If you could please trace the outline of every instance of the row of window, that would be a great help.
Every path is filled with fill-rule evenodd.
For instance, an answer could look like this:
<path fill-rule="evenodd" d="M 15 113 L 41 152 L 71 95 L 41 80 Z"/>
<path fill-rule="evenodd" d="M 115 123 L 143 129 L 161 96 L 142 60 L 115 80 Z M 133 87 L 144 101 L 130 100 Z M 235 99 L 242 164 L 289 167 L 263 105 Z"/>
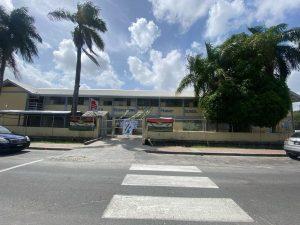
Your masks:
<path fill-rule="evenodd" d="M 137 106 L 144 107 L 158 107 L 159 105 L 159 99 L 139 99 L 135 100 L 119 98 L 114 98 L 116 99 L 103 99 L 102 101 L 102 105 L 105 106 L 135 106 L 135 101 Z M 184 100 L 180 99 L 160 99 L 160 103 L 162 107 L 195 107 L 197 106 L 197 102 L 195 100 L 189 99 Z M 46 99 L 46 104 L 62 105 L 66 105 L 66 98 L 64 97 L 50 97 Z M 88 105 L 90 100 L 89 98 L 79 97 L 78 101 L 78 105 Z M 72 98 L 68 96 L 67 100 L 67 104 L 71 106 L 72 102 Z M 94 98 L 97 100 L 101 103 L 100 99 L 98 98 Z"/>
<path fill-rule="evenodd" d="M 69 123 L 70 123 L 68 115 L 26 115 L 24 118 L 24 126 L 31 127 L 51 127 L 64 128 L 69 127 Z"/>

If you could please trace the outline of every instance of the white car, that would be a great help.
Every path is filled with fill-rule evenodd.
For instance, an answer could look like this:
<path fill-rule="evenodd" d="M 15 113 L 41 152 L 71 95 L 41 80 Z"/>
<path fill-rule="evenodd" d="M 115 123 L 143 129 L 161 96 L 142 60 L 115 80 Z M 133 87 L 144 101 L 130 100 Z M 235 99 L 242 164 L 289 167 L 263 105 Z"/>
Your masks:
<path fill-rule="evenodd" d="M 284 149 L 286 152 L 287 156 L 288 156 L 293 159 L 297 159 L 300 155 L 300 131 L 296 131 L 293 135 L 284 142 Z"/>

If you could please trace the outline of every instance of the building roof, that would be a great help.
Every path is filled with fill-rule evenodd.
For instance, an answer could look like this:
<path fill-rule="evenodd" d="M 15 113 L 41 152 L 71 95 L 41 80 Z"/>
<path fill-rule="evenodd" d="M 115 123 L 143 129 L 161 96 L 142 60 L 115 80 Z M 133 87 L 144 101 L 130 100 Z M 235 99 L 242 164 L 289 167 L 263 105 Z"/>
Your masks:
<path fill-rule="evenodd" d="M 174 92 L 146 90 L 132 90 L 110 89 L 84 89 L 79 91 L 79 95 L 82 97 L 96 97 L 100 96 L 111 97 L 132 97 L 136 98 L 143 97 L 149 97 L 149 98 L 153 97 L 158 98 L 156 97 L 175 98 L 192 98 L 195 96 L 192 94 L 177 94 Z M 14 85 L 19 87 L 23 89 L 29 93 L 34 95 L 51 96 L 73 96 L 73 89 L 55 88 L 35 88 L 15 80 L 6 79 L 4 82 L 4 86 L 8 84 Z"/>
<path fill-rule="evenodd" d="M 292 91 L 290 91 L 290 94 L 292 102 L 300 102 L 300 95 Z"/>
<path fill-rule="evenodd" d="M 132 90 L 110 89 L 84 89 L 79 91 L 79 96 L 82 97 L 118 97 L 141 98 L 155 98 L 159 97 L 166 98 L 194 98 L 193 93 L 185 94 L 177 94 L 174 92 L 146 90 Z M 73 96 L 73 89 L 68 89 L 60 88 L 62 89 L 54 88 L 35 88 L 15 80 L 6 79 L 4 82 L 4 86 L 10 84 L 19 87 L 23 89 L 27 92 L 34 95 L 51 96 Z M 300 95 L 290 90 L 290 94 L 292 102 L 300 102 Z"/>
<path fill-rule="evenodd" d="M 20 115 L 30 115 L 47 114 L 53 114 L 60 115 L 69 114 L 72 112 L 70 111 L 53 111 L 31 110 L 0 110 L 0 114 L 7 114 Z M 78 113 L 81 113 L 79 110 Z"/>

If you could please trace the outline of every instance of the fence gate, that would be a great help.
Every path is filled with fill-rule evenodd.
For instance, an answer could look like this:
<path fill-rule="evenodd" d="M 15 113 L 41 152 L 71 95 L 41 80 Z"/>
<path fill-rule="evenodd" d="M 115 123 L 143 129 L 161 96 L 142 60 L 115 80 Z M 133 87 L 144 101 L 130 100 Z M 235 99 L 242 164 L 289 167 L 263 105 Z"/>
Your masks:
<path fill-rule="evenodd" d="M 106 126 L 101 126 L 103 127 L 99 129 L 105 129 L 105 133 L 109 136 L 120 135 L 122 135 L 125 127 L 126 130 L 126 123 L 127 125 L 129 124 L 125 122 L 128 121 L 133 121 L 134 127 L 133 131 L 132 132 L 133 135 L 141 135 L 142 133 L 142 119 L 112 119 L 110 120 L 106 120 Z"/>

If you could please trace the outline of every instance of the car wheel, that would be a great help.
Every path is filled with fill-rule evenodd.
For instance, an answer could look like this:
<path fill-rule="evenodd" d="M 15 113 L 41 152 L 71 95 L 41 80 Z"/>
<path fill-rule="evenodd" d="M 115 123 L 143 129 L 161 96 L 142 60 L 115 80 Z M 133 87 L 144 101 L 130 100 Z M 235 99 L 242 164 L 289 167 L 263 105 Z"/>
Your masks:
<path fill-rule="evenodd" d="M 287 156 L 291 158 L 292 159 L 297 159 L 298 157 L 298 155 L 294 153 L 288 152 L 286 152 Z"/>

